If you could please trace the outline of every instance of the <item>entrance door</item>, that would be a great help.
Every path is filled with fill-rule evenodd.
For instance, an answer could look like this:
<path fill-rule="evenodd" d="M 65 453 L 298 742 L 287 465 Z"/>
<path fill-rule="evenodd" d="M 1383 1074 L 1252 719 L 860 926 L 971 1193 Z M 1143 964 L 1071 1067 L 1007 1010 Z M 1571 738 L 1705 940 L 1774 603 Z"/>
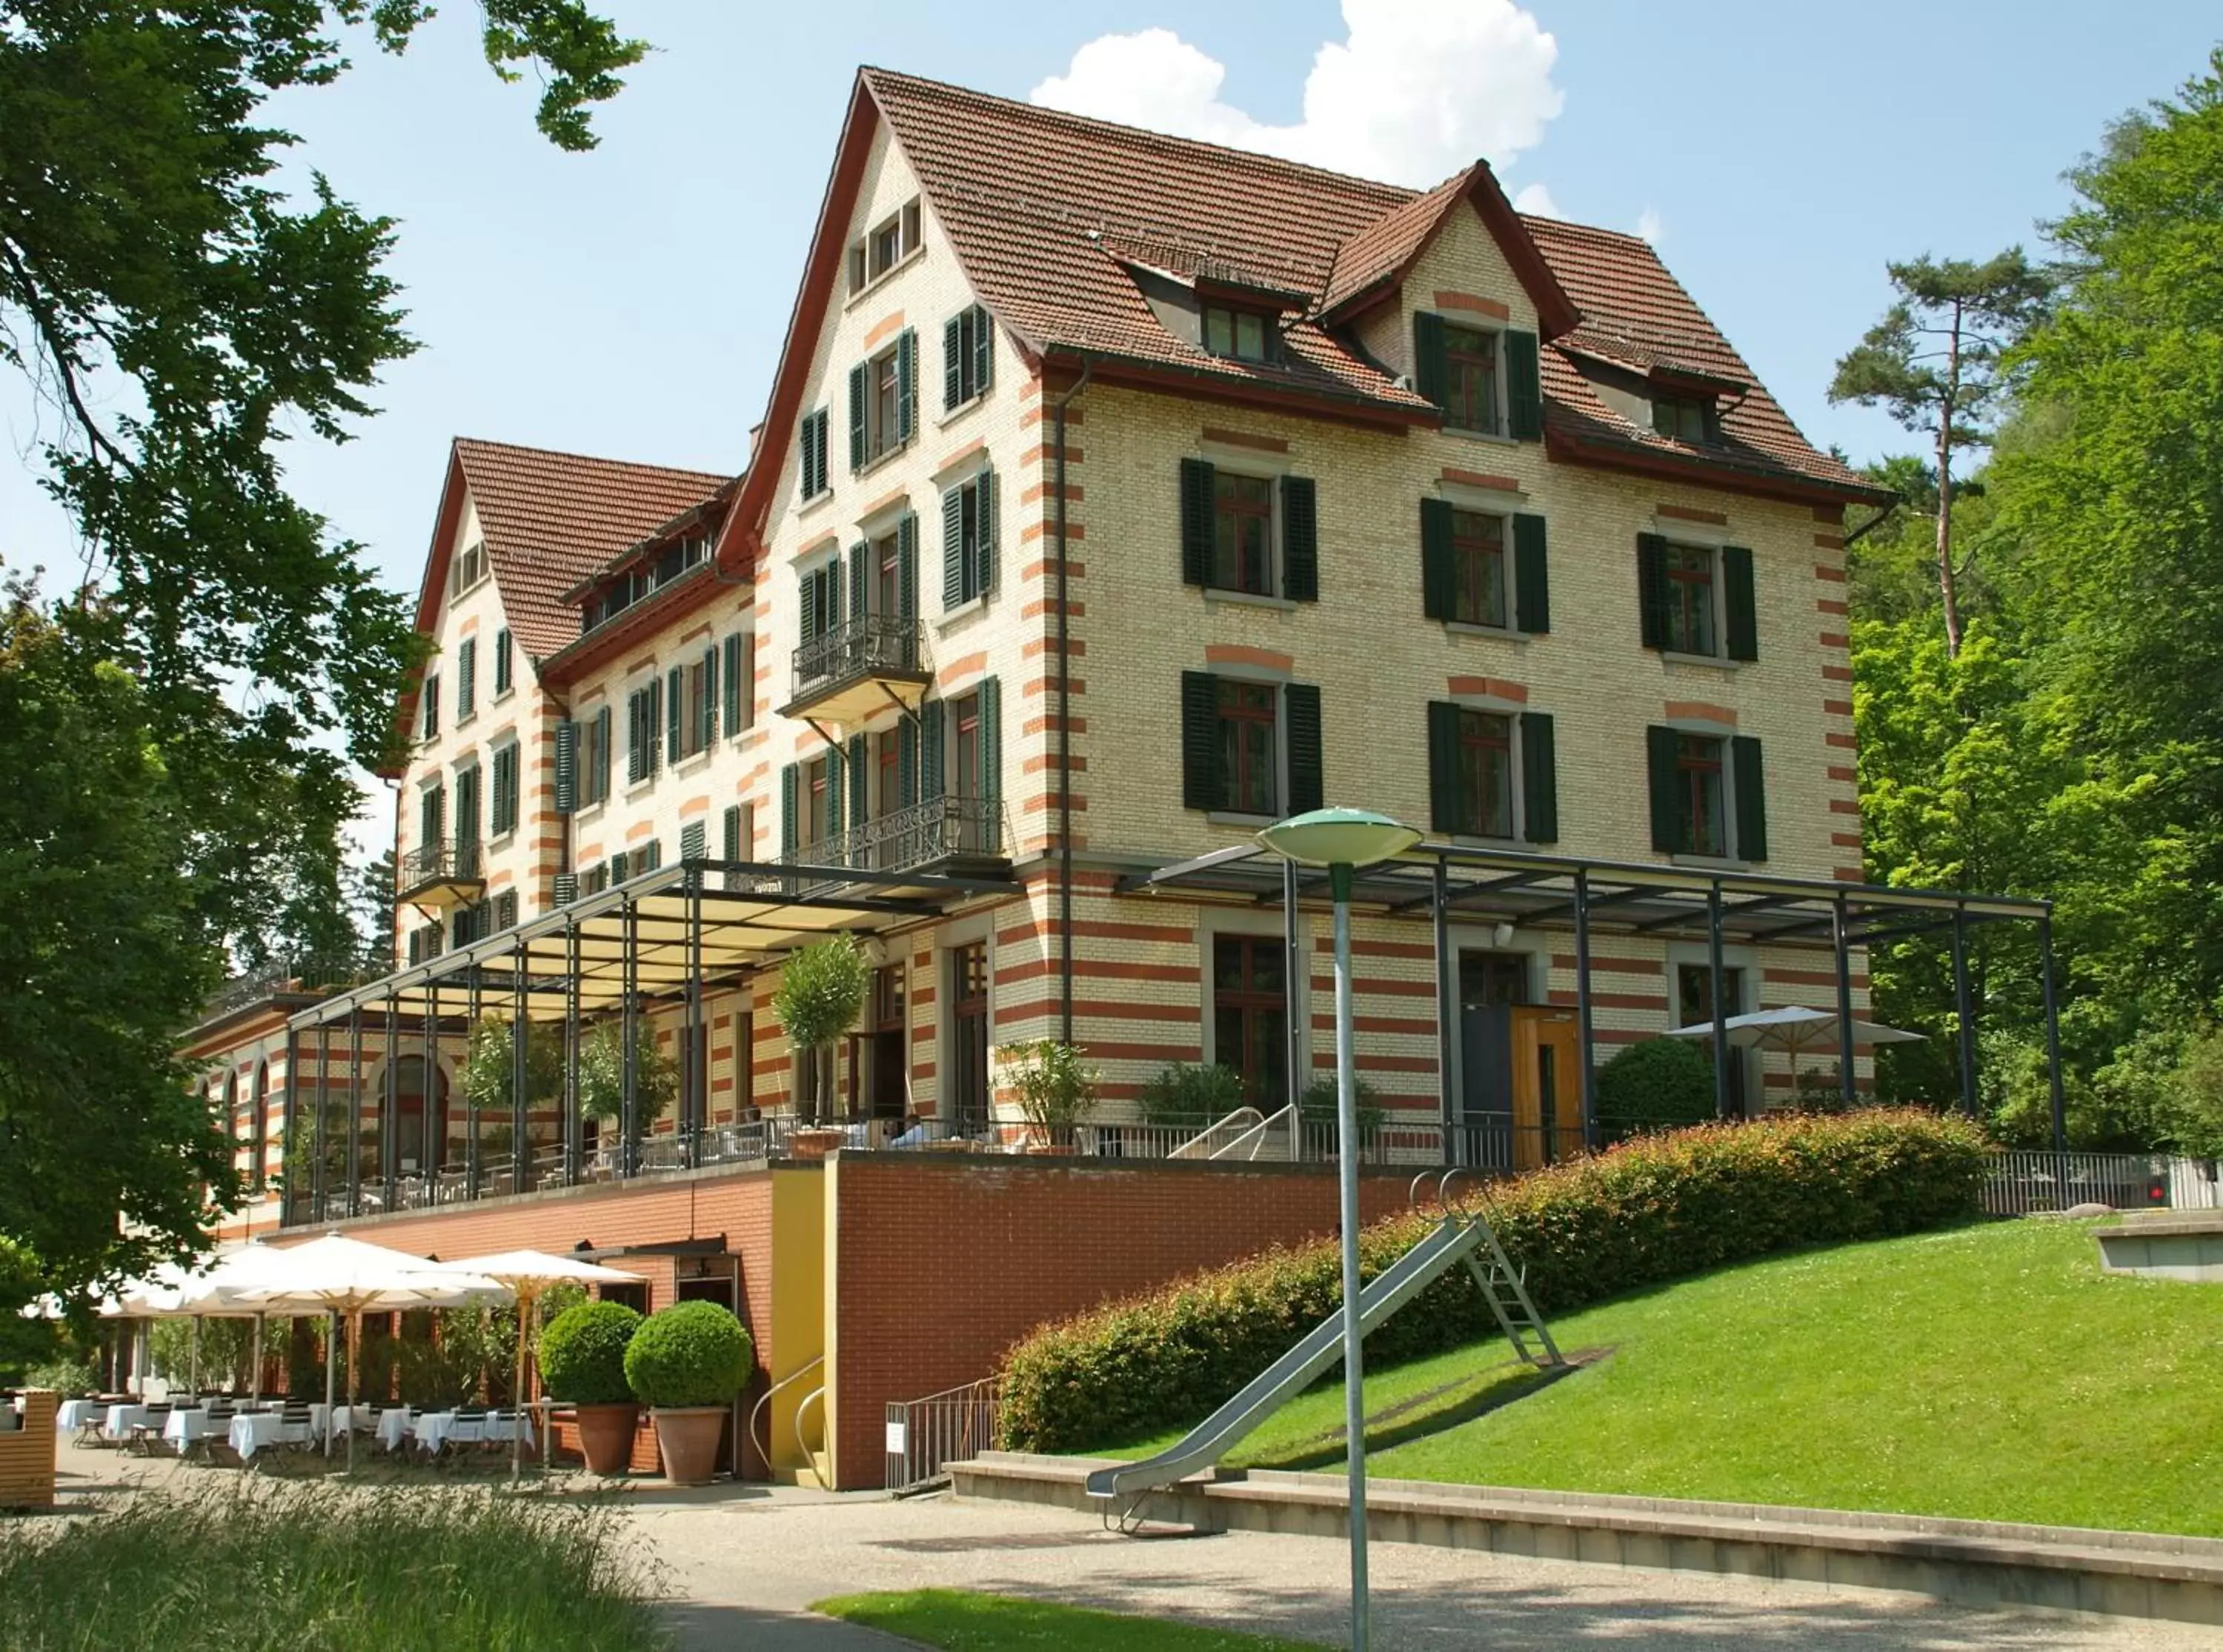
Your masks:
<path fill-rule="evenodd" d="M 1677 985 L 1678 1026 L 1710 1023 L 1714 1017 L 1710 992 L 1710 967 L 1704 964 L 1684 964 L 1678 967 Z M 1748 1110 L 1748 1051 L 1732 1045 L 1729 1053 L 1729 1093 L 1730 1117 L 1744 1117 Z M 1741 967 L 1724 965 L 1722 973 L 1724 1017 L 1732 1017 L 1745 1012 L 1745 971 Z M 1700 1046 L 1711 1058 L 1711 1042 L 1700 1040 Z"/>
<path fill-rule="evenodd" d="M 875 974 L 870 1065 L 871 1074 L 870 1116 L 885 1120 L 901 1120 L 908 1111 L 908 1090 L 905 1071 L 905 1046 L 907 1040 L 904 965 L 881 967 Z"/>
<path fill-rule="evenodd" d="M 1499 1171 L 1510 1167 L 1514 1100 L 1513 1008 L 1528 998 L 1528 959 L 1522 954 L 1463 949 L 1458 959 L 1461 1090 L 1459 1116 L 1462 1128 L 1457 1163 Z"/>
<path fill-rule="evenodd" d="M 1523 1171 L 1579 1153 L 1584 1144 L 1580 1108 L 1578 1022 L 1571 1011 L 1540 1006 L 1521 1006 L 1511 1009 L 1514 1168 Z"/>

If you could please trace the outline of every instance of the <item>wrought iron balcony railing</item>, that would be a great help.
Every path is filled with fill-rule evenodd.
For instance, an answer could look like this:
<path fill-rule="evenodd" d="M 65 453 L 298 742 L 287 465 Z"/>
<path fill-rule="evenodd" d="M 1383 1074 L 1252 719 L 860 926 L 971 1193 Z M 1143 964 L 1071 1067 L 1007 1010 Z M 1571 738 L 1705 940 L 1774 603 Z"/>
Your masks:
<path fill-rule="evenodd" d="M 920 869 L 954 858 L 998 858 L 1004 855 L 1004 819 L 1000 801 L 974 798 L 940 796 L 878 818 L 780 857 L 776 864 L 814 867 L 850 867 L 883 872 L 899 872 Z"/>
<path fill-rule="evenodd" d="M 476 885 L 484 880 L 482 845 L 475 839 L 450 838 L 426 843 L 402 854 L 397 865 L 397 899 L 402 900 L 444 887 Z"/>
<path fill-rule="evenodd" d="M 925 674 L 922 624 L 916 619 L 867 614 L 844 621 L 797 647 L 793 654 L 793 700 L 798 704 L 850 683 L 878 678 L 914 679 Z"/>

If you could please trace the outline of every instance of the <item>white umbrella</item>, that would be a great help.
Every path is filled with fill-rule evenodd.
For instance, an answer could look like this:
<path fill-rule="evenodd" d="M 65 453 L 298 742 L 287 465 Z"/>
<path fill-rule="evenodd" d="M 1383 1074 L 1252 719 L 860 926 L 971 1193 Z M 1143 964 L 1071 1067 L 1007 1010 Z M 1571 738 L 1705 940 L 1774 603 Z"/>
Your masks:
<path fill-rule="evenodd" d="M 506 1297 L 509 1291 L 492 1279 L 437 1264 L 424 1258 L 354 1240 L 336 1232 L 276 1253 L 283 1259 L 274 1280 L 240 1294 L 237 1299 L 275 1312 L 344 1314 L 349 1320 L 350 1422 L 347 1464 L 351 1470 L 354 1453 L 352 1411 L 356 1392 L 361 1316 L 367 1311 L 388 1311 Z M 331 1404 L 334 1376 L 327 1347 L 327 1404 Z"/>
<path fill-rule="evenodd" d="M 525 1398 L 524 1369 L 528 1347 L 530 1320 L 534 1305 L 549 1287 L 560 1284 L 634 1284 L 639 1276 L 560 1254 L 526 1249 L 458 1259 L 450 1266 L 457 1270 L 484 1276 L 516 1292 L 520 1331 L 515 1375 L 516 1398 L 521 1408 Z M 521 1473 L 521 1439 L 513 1433 L 512 1479 L 514 1483 Z M 545 1462 L 547 1447 L 544 1437 L 542 1448 Z"/>
<path fill-rule="evenodd" d="M 1795 1073 L 1802 1054 L 1839 1054 L 1840 1017 L 1836 1013 L 1798 1005 L 1755 1011 L 1726 1019 L 1727 1041 L 1734 1046 L 1785 1052 Z M 1922 1040 L 1926 1035 L 1855 1018 L 1850 1021 L 1851 1041 L 1855 1051 L 1877 1045 Z M 1692 1040 L 1711 1040 L 1716 1028 L 1710 1021 L 1671 1029 L 1666 1036 Z"/>

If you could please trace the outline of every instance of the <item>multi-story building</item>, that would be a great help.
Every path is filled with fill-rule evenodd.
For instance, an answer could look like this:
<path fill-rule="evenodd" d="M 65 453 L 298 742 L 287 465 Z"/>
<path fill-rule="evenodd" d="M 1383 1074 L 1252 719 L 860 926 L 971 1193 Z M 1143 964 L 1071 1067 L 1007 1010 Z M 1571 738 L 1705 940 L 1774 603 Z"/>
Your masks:
<path fill-rule="evenodd" d="M 1845 515 L 1886 496 L 1811 444 L 1643 240 L 1515 211 L 1483 162 L 1422 193 L 868 69 L 859 77 L 755 448 L 737 479 L 459 442 L 448 469 L 418 615 L 437 653 L 403 714 L 419 738 L 396 793 L 402 972 L 294 1014 L 291 1055 L 378 1112 L 378 1150 L 339 1186 L 295 1187 L 302 1220 L 414 1203 L 485 1123 L 444 1101 L 469 1026 L 489 1012 L 556 1027 L 570 1058 L 593 1023 L 644 1019 L 679 1065 L 679 1102 L 641 1159 L 616 1160 L 551 1096 L 512 1109 L 509 1167 L 485 1181 L 473 1149 L 463 1197 L 761 1156 L 797 1115 L 879 1121 L 849 1139 L 997 1132 L 999 1046 L 1050 1037 L 1084 1046 L 1118 1118 L 1169 1063 L 1224 1064 L 1270 1114 L 1331 1061 L 1329 964 L 1317 896 L 1255 849 L 1260 826 L 1326 802 L 1362 803 L 1426 829 L 1424 852 L 1361 883 L 1357 1065 L 1384 1105 L 1452 1159 L 1526 1164 L 1595 1134 L 1589 1073 L 1621 1044 L 1765 1004 L 1809 1003 L 1847 1015 L 1865 999 L 1859 944 L 1883 928 L 2027 914 L 2013 902 L 1943 907 L 1862 886 L 1845 600 Z M 826 1079 L 787 1047 L 768 1004 L 784 950 L 836 929 L 863 936 L 875 974 L 868 1009 Z M 1785 1097 L 1791 1065 L 1735 1052 L 1720 1080 L 1731 1113 Z M 400 1050 L 423 1029 L 413 1079 L 335 1054 L 366 1035 Z M 1102 1151 L 1137 1152 L 1143 1133 L 1106 1131 Z"/>

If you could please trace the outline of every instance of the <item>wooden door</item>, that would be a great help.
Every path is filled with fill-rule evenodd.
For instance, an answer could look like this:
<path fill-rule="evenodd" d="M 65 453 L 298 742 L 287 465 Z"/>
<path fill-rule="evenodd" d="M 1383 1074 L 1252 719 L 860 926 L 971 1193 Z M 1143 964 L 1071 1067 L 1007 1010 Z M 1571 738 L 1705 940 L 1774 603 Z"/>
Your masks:
<path fill-rule="evenodd" d="M 1514 1161 L 1515 1170 L 1526 1170 L 1574 1155 L 1583 1150 L 1584 1136 L 1580 1110 L 1579 1051 L 1577 1021 L 1574 1011 L 1540 1006 L 1518 1006 L 1512 1008 Z"/>

